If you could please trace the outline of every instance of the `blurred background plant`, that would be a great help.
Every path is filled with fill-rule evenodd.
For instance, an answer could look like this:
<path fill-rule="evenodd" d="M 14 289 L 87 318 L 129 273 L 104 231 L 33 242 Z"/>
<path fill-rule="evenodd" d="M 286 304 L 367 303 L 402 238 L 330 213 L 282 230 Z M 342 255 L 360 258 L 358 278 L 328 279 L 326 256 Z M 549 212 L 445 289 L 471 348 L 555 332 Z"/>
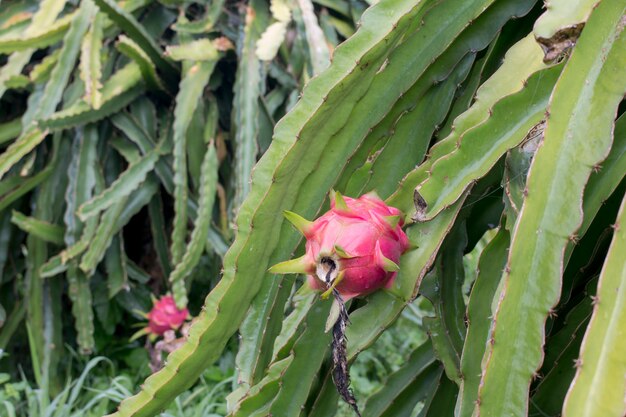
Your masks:
<path fill-rule="evenodd" d="M 533 0 L 252 0 L 248 2 L 161 0 L 18 0 L 0 3 L 0 408 L 9 416 L 101 415 L 119 409 L 119 416 L 297 415 L 315 417 L 353 414 L 338 398 L 329 376 L 328 337 L 323 330 L 329 306 L 301 287 L 302 276 L 271 277 L 266 268 L 302 250 L 298 235 L 281 217 L 282 210 L 292 210 L 312 219 L 326 208 L 331 187 L 353 198 L 372 190 L 407 214 L 407 234 L 416 247 L 402 258 L 396 287 L 352 302 L 348 335 L 353 387 L 364 416 L 471 416 L 475 409 L 485 416 L 624 416 L 617 400 L 601 387 L 623 385 L 622 363 L 597 361 L 599 348 L 626 349 L 617 335 L 626 318 L 615 315 L 613 325 L 590 316 L 622 311 L 623 300 L 595 292 L 619 284 L 621 270 L 618 211 L 625 191 L 626 157 L 624 0 L 538 2 Z M 171 334 L 167 340 L 132 339 L 156 298 L 168 293 L 195 318 L 190 330 Z M 182 343 L 164 362 L 154 359 L 157 343 Z M 579 414 L 577 400 L 604 405 Z M 592 365 L 576 370 L 583 356 Z M 595 374 L 603 383 L 590 389 Z"/>

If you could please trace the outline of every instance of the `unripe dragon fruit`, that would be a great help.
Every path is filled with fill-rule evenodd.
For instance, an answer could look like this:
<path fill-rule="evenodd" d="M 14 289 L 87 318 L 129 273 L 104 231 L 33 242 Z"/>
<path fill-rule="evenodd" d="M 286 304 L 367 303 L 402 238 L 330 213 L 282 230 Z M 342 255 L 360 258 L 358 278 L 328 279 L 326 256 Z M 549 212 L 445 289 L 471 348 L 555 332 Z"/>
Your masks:
<path fill-rule="evenodd" d="M 187 308 L 182 309 L 178 309 L 173 297 L 170 295 L 166 295 L 157 300 L 156 300 L 151 311 L 146 315 L 149 321 L 147 327 L 148 333 L 155 335 L 163 335 L 166 331 L 178 329 L 185 321 L 188 317 L 189 313 Z"/>
<path fill-rule="evenodd" d="M 315 289 L 328 292 L 335 287 L 345 302 L 354 297 L 368 294 L 384 287 L 388 288 L 393 282 L 397 274 L 399 257 L 409 248 L 408 238 L 401 228 L 403 223 L 402 214 L 398 209 L 388 206 L 374 193 L 366 194 L 356 199 L 342 196 L 336 192 L 331 202 L 331 209 L 313 222 L 308 221 L 294 213 L 286 211 L 285 216 L 306 238 L 306 254 L 300 258 L 280 263 L 270 268 L 270 272 L 279 274 L 292 273 L 306 273 L 311 287 Z"/>

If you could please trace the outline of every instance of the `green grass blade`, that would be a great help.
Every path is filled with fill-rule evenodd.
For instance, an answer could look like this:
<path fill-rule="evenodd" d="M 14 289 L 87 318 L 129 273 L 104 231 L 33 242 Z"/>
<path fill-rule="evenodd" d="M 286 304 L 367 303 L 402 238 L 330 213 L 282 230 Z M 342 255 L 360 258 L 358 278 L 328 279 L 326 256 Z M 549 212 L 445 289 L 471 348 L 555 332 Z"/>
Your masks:
<path fill-rule="evenodd" d="M 611 146 L 613 125 L 617 107 L 626 90 L 626 35 L 620 25 L 626 6 L 621 2 L 602 2 L 593 12 L 553 92 L 543 145 L 538 150 L 531 166 L 527 184 L 528 193 L 513 233 L 510 253 L 504 277 L 505 283 L 494 320 L 496 324 L 492 330 L 493 344 L 488 347 L 479 395 L 478 413 L 485 417 L 508 415 L 521 416 L 527 414 L 529 384 L 542 359 L 545 320 L 550 310 L 558 301 L 563 263 L 563 252 L 582 221 L 582 195 L 592 167 L 605 158 Z M 510 367 L 511 362 L 518 365 L 514 368 Z M 523 313 L 524 321 L 518 320 Z"/>
<path fill-rule="evenodd" d="M 601 272 L 592 318 L 583 340 L 576 375 L 568 393 L 563 408 L 563 415 L 567 417 L 586 416 L 620 417 L 626 413 L 624 398 L 626 391 L 626 382 L 623 377 L 626 372 L 626 361 L 621 353 L 626 349 L 624 331 L 626 327 L 626 263 L 623 255 L 626 251 L 626 215 L 626 199 L 624 199 L 614 226 L 614 236 Z"/>

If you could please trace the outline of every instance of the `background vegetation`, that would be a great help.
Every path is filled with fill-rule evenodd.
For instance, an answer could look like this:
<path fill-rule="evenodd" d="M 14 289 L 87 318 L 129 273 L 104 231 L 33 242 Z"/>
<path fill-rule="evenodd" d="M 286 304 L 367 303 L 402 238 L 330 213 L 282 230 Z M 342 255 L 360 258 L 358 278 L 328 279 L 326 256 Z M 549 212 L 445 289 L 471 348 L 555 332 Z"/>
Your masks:
<path fill-rule="evenodd" d="M 0 3 L 0 320 L 0 410 L 8 415 L 100 415 L 118 410 L 115 416 L 297 415 L 315 417 L 352 414 L 339 400 L 329 373 L 329 335 L 323 332 L 329 305 L 301 286 L 302 276 L 272 277 L 266 268 L 302 250 L 298 235 L 281 217 L 282 210 L 291 210 L 311 219 L 327 208 L 330 188 L 354 197 L 372 190 L 407 214 L 407 233 L 415 247 L 402 258 L 396 286 L 352 303 L 348 338 L 354 390 L 364 416 L 624 416 L 626 300 L 624 202 L 626 166 L 626 122 L 623 103 L 626 86 L 626 1 L 444 0 L 277 0 L 271 1 L 25 0 Z M 195 316 L 186 343 L 162 363 L 154 358 L 156 345 L 142 339 L 131 341 L 154 297 L 169 292 Z"/>

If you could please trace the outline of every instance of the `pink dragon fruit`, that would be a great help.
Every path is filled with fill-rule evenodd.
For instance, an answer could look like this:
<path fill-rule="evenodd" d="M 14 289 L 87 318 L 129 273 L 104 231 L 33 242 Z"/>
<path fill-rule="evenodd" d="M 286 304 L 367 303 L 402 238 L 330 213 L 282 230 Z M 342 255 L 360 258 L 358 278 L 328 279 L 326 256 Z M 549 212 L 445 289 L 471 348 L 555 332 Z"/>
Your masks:
<path fill-rule="evenodd" d="M 147 332 L 154 335 L 163 335 L 166 331 L 178 329 L 185 321 L 188 317 L 189 313 L 187 308 L 182 309 L 178 309 L 175 303 L 174 298 L 170 295 L 166 295 L 157 300 L 156 300 L 151 310 L 147 315 L 148 321 Z"/>
<path fill-rule="evenodd" d="M 397 275 L 399 258 L 410 246 L 406 235 L 401 228 L 403 223 L 402 214 L 398 209 L 388 206 L 373 192 L 354 199 L 335 193 L 330 210 L 313 222 L 308 221 L 293 212 L 286 211 L 285 216 L 306 238 L 306 254 L 300 258 L 280 263 L 270 268 L 270 272 L 279 274 L 292 273 L 308 273 L 308 282 L 313 289 L 329 292 L 335 287 L 344 300 L 370 293 L 384 287 L 389 288 Z"/>

